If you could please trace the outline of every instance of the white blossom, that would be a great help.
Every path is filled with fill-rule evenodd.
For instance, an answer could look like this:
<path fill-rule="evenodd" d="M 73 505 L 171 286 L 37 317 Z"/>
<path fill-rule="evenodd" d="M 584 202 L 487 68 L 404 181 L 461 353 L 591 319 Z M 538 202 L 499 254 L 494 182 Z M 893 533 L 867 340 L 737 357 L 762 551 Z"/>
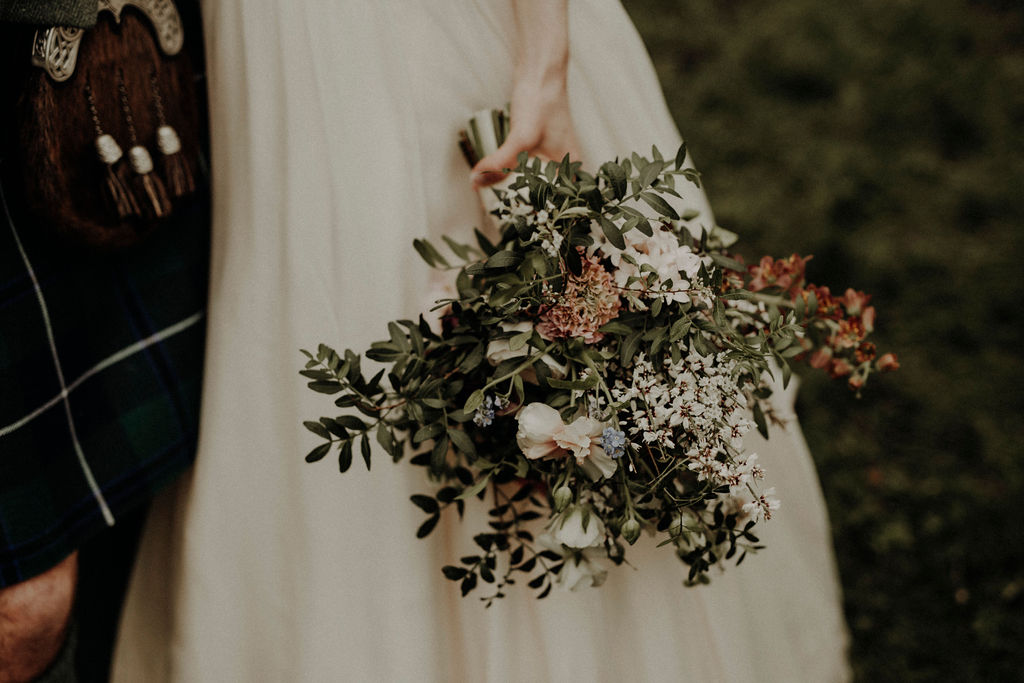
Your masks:
<path fill-rule="evenodd" d="M 625 248 L 619 249 L 609 246 L 599 226 L 595 223 L 592 227 L 592 236 L 612 263 L 614 281 L 618 287 L 664 297 L 668 301 L 684 302 L 692 298 L 690 291 L 703 260 L 687 246 L 681 245 L 675 233 L 670 230 L 656 228 L 649 237 L 638 230 L 632 230 L 624 234 Z M 650 272 L 644 266 L 652 268 L 657 275 L 649 288 L 646 281 Z"/>
<path fill-rule="evenodd" d="M 767 520 L 771 519 L 772 513 L 781 507 L 781 503 L 775 496 L 775 488 L 771 487 L 756 498 L 743 506 L 743 512 L 756 522 L 762 519 Z"/>
<path fill-rule="evenodd" d="M 584 552 L 567 557 L 555 580 L 556 584 L 573 592 L 592 587 L 598 587 L 603 584 L 607 576 L 607 569 L 602 565 L 589 557 L 590 553 Z"/>
<path fill-rule="evenodd" d="M 542 533 L 537 536 L 537 544 L 541 547 L 559 554 L 563 557 L 564 562 L 555 579 L 555 583 L 563 589 L 575 592 L 588 588 L 602 586 L 607 576 L 607 568 L 596 560 L 604 553 L 600 547 L 592 547 L 579 550 L 566 550 L 558 540 L 550 533 Z"/>
<path fill-rule="evenodd" d="M 599 516 L 593 512 L 592 508 L 584 505 L 575 505 L 567 508 L 561 513 L 553 517 L 548 527 L 553 538 L 559 543 L 571 548 L 581 549 L 599 545 L 604 541 L 605 527 Z"/>
<path fill-rule="evenodd" d="M 593 480 L 611 476 L 617 468 L 617 462 L 607 455 L 599 444 L 605 424 L 587 416 L 579 416 L 569 424 L 565 424 L 557 410 L 543 403 L 536 402 L 525 405 L 518 415 L 517 443 L 527 459 L 549 459 L 573 457 L 578 465 Z"/>

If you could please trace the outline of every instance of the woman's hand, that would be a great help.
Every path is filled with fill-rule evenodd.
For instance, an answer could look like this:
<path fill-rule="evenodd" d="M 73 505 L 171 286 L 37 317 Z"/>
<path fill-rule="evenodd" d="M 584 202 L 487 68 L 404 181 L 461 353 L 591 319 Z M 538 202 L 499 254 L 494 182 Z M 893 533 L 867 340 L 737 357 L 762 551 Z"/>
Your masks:
<path fill-rule="evenodd" d="M 480 160 L 472 170 L 472 183 L 478 188 L 495 183 L 506 175 L 507 170 L 515 166 L 519 153 L 524 151 L 531 155 L 557 160 L 568 154 L 574 159 L 578 158 L 579 148 L 570 113 L 567 93 L 568 43 L 568 21 L 566 0 L 516 0 L 515 12 L 517 27 L 517 58 L 514 73 L 513 91 L 510 104 L 511 126 L 508 137 L 498 150 Z"/>

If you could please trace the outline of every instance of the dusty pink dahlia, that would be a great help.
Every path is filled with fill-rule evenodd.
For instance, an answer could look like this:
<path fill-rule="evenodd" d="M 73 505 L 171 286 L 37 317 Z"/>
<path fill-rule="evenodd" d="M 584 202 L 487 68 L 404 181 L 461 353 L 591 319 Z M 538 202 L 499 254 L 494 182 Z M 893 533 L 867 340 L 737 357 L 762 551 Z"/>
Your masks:
<path fill-rule="evenodd" d="M 617 316 L 621 308 L 621 301 L 610 274 L 595 260 L 583 256 L 582 261 L 582 273 L 578 276 L 568 275 L 565 289 L 557 302 L 543 311 L 536 329 L 543 338 L 549 340 L 564 338 L 581 338 L 585 343 L 592 344 L 601 340 L 604 335 L 596 330 Z"/>

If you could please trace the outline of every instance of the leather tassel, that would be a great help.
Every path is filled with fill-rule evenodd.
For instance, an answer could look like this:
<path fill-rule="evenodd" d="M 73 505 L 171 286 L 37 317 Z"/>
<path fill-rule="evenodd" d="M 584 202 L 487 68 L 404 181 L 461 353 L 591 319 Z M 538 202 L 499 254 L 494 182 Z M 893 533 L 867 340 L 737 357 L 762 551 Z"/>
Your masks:
<path fill-rule="evenodd" d="M 154 173 L 150 173 L 140 176 L 141 183 L 145 196 L 148 200 L 147 209 L 152 209 L 152 215 L 156 218 L 163 218 L 170 214 L 171 208 L 171 204 L 164 185 L 159 178 Z"/>
<path fill-rule="evenodd" d="M 171 196 L 178 198 L 191 194 L 195 189 L 194 179 L 187 161 L 185 158 L 177 132 L 170 125 L 161 125 L 157 131 L 158 146 L 162 154 L 164 175 Z"/>
<path fill-rule="evenodd" d="M 167 181 L 168 189 L 173 197 L 180 198 L 195 192 L 195 183 L 188 164 L 182 153 L 164 157 L 164 175 Z"/>
<path fill-rule="evenodd" d="M 112 136 L 108 134 L 100 134 L 95 141 L 98 155 L 106 168 L 105 187 L 107 197 L 120 219 L 132 218 L 140 215 L 141 211 L 130 190 L 125 175 L 125 165 L 121 163 L 123 152 Z"/>
<path fill-rule="evenodd" d="M 119 167 L 116 171 L 112 165 L 106 165 L 106 183 L 107 195 L 121 220 L 140 216 L 141 211 L 135 198 L 129 189 L 123 166 Z"/>
<path fill-rule="evenodd" d="M 171 203 L 163 183 L 153 172 L 153 164 L 152 159 L 147 150 L 139 144 L 128 150 L 135 177 L 133 182 L 134 188 L 143 208 L 143 213 L 154 218 L 163 218 L 171 213 Z"/>

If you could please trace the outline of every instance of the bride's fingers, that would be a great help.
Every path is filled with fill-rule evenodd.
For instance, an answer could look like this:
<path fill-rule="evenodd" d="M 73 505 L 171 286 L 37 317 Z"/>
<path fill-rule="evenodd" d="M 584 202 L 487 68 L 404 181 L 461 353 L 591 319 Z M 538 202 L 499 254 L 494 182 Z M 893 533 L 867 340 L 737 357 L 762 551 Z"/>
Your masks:
<path fill-rule="evenodd" d="M 511 136 L 494 152 L 480 160 L 472 169 L 471 178 L 473 185 L 478 188 L 487 186 L 497 182 L 506 176 L 508 170 L 516 166 L 519 153 L 523 151 L 530 152 L 533 146 L 526 143 L 518 136 Z"/>
<path fill-rule="evenodd" d="M 500 181 L 507 175 L 508 171 L 516 166 L 520 152 L 525 151 L 532 156 L 559 161 L 567 154 L 574 160 L 579 160 L 578 145 L 573 144 L 574 140 L 567 144 L 552 146 L 542 144 L 527 145 L 511 138 L 497 150 L 478 162 L 471 171 L 471 180 L 475 188 L 485 187 Z"/>

